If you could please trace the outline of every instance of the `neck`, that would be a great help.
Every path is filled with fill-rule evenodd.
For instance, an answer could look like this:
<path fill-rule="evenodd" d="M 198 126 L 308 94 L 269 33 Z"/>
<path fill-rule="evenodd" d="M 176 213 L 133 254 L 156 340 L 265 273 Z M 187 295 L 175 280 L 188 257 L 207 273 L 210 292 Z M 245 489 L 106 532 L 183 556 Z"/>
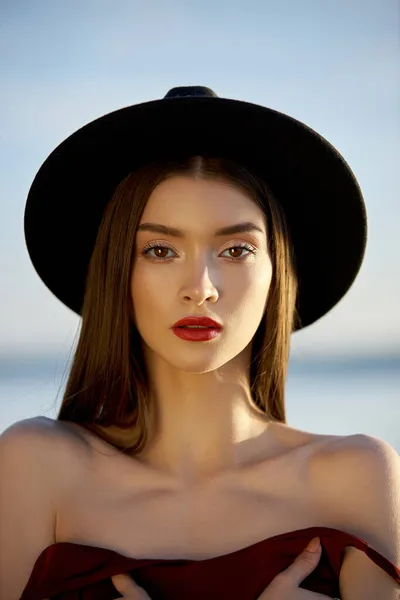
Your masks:
<path fill-rule="evenodd" d="M 175 368 L 158 358 L 148 362 L 152 384 L 152 400 L 156 406 L 155 437 L 137 458 L 141 462 L 161 472 L 171 474 L 183 483 L 191 483 L 220 475 L 225 472 L 235 470 L 260 458 L 261 452 L 265 450 L 265 444 L 270 432 L 270 424 L 265 414 L 252 405 L 248 376 L 240 363 L 246 363 L 246 357 L 233 361 L 207 373 L 193 374 Z"/>

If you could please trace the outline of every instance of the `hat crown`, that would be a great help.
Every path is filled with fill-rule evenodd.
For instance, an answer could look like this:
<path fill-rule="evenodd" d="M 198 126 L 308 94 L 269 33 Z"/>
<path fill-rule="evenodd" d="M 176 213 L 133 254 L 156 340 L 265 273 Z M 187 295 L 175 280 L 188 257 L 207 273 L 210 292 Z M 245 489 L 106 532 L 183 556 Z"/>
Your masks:
<path fill-rule="evenodd" d="M 216 93 L 208 87 L 200 86 L 187 86 L 183 87 L 175 87 L 171 89 L 167 93 L 164 98 L 185 97 L 218 97 Z"/>

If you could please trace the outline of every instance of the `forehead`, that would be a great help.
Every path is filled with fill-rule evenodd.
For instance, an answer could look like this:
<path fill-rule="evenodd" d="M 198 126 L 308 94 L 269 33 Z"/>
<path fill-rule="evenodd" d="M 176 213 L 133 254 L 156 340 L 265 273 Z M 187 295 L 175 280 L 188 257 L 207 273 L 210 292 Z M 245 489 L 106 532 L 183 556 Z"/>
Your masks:
<path fill-rule="evenodd" d="M 196 214 L 196 217 L 208 215 L 215 220 L 221 219 L 225 221 L 228 216 L 244 219 L 248 218 L 257 219 L 262 225 L 264 218 L 263 212 L 246 191 L 227 181 L 210 179 L 196 179 L 192 177 L 180 176 L 174 176 L 162 182 L 155 188 L 150 196 L 144 211 L 143 217 L 164 216 L 168 217 L 181 215 L 182 217 Z"/>

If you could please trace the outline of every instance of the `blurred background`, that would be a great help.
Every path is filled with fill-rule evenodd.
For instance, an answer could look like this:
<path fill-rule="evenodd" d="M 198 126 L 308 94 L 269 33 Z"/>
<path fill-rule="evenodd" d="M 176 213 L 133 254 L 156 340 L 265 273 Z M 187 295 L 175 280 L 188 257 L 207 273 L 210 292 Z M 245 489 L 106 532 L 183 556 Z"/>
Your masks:
<path fill-rule="evenodd" d="M 288 424 L 308 431 L 346 435 L 364 433 L 388 441 L 400 454 L 400 359 L 399 112 L 400 79 L 399 56 L 399 3 L 395 0 L 293 0 L 201 1 L 71 0 L 67 2 L 2 0 L 0 4 L 0 164 L 0 432 L 15 421 L 41 414 L 55 419 L 79 330 L 79 318 L 55 299 L 37 276 L 26 250 L 23 232 L 23 216 L 26 197 L 36 172 L 51 151 L 73 131 L 103 114 L 128 105 L 161 98 L 174 86 L 201 85 L 210 87 L 220 96 L 261 104 L 293 116 L 319 132 L 341 152 L 358 179 L 365 198 L 369 221 L 369 237 L 365 259 L 357 280 L 342 301 L 323 319 L 293 336 L 286 400 Z"/>

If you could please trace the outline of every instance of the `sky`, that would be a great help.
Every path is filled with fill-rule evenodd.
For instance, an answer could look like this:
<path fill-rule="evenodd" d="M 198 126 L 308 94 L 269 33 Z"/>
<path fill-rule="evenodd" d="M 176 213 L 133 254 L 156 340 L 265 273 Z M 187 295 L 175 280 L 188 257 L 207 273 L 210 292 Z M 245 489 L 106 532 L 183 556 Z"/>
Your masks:
<path fill-rule="evenodd" d="M 221 97 L 244 100 L 273 108 L 306 123 L 330 141 L 348 161 L 360 184 L 367 207 L 369 231 L 365 259 L 355 283 L 338 305 L 317 323 L 292 336 L 292 354 L 328 355 L 400 353 L 400 267 L 399 200 L 400 98 L 399 7 L 397 0 L 281 0 L 159 1 L 83 0 L 22 2 L 18 0 L 0 0 L 0 200 L 0 355 L 67 352 L 77 335 L 80 319 L 49 292 L 32 267 L 24 242 L 23 217 L 26 198 L 34 176 L 51 151 L 72 132 L 96 118 L 121 107 L 163 97 L 174 86 L 199 85 L 210 87 Z"/>

